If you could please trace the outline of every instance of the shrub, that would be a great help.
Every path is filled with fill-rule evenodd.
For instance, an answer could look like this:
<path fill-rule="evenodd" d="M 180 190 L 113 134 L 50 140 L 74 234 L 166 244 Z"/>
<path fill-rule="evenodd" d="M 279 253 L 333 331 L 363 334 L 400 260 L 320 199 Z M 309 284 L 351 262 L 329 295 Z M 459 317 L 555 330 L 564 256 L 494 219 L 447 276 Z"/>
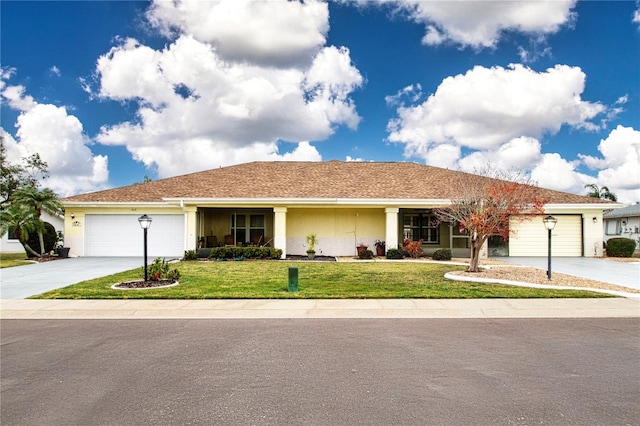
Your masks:
<path fill-rule="evenodd" d="M 439 249 L 434 252 L 432 256 L 433 261 L 434 260 L 451 260 L 452 256 L 451 250 L 447 248 L 443 249 Z"/>
<path fill-rule="evenodd" d="M 270 247 L 216 247 L 211 250 L 209 257 L 219 259 L 235 259 L 239 258 L 258 259 L 280 259 L 283 250 Z"/>
<path fill-rule="evenodd" d="M 183 260 L 185 261 L 189 261 L 196 260 L 198 257 L 198 252 L 195 250 L 186 250 L 184 253 Z"/>
<path fill-rule="evenodd" d="M 44 239 L 44 253 L 46 254 L 52 251 L 58 239 L 58 236 L 53 225 L 47 222 L 44 222 L 43 241 Z M 29 236 L 27 240 L 27 244 L 34 250 L 37 252 L 40 252 L 40 245 L 38 233 L 35 231 L 29 233 Z M 27 252 L 27 255 L 29 258 L 34 257 L 32 254 Z"/>
<path fill-rule="evenodd" d="M 424 252 L 421 247 L 423 240 L 421 239 L 418 241 L 412 241 L 408 239 L 405 239 L 403 244 L 405 249 L 412 258 L 417 258 L 423 256 L 424 256 Z"/>
<path fill-rule="evenodd" d="M 167 274 L 169 273 L 169 263 L 163 258 L 156 258 L 151 265 L 148 266 L 148 273 L 150 281 L 156 281 L 163 278 L 167 278 Z"/>
<path fill-rule="evenodd" d="M 607 256 L 612 257 L 630 257 L 633 255 L 636 245 L 635 241 L 631 239 L 625 238 L 611 238 L 606 243 L 606 252 Z"/>
<path fill-rule="evenodd" d="M 396 248 L 392 248 L 387 250 L 386 258 L 389 259 L 403 259 L 404 255 L 403 257 L 402 251 Z"/>
<path fill-rule="evenodd" d="M 166 274 L 166 278 L 172 281 L 178 281 L 180 277 L 180 273 L 177 269 L 173 269 Z"/>
<path fill-rule="evenodd" d="M 368 250 L 362 250 L 358 255 L 359 258 L 362 259 L 373 259 L 374 255 L 372 251 L 367 249 Z"/>

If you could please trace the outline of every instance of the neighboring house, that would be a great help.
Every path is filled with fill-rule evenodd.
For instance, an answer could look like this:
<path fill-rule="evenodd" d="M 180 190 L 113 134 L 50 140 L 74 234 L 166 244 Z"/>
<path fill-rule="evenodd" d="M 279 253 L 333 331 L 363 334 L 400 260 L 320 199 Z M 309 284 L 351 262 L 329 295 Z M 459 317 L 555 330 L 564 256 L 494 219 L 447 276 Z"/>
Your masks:
<path fill-rule="evenodd" d="M 62 200 L 66 210 L 65 245 L 71 248 L 71 256 L 141 256 L 143 251 L 143 233 L 136 219 L 146 213 L 154 220 L 148 232 L 149 256 L 181 257 L 185 250 L 221 245 L 266 244 L 283 250 L 283 255 L 304 255 L 307 234 L 316 233 L 319 242 L 316 248 L 317 255 L 350 256 L 356 254 L 356 245 L 364 243 L 374 250 L 374 240 L 385 240 L 387 248 L 396 248 L 406 238 L 424 241 L 423 248 L 428 255 L 439 248 L 452 248 L 454 256 L 469 256 L 468 236 L 455 225 L 436 222 L 432 209 L 446 206 L 472 181 L 489 179 L 476 175 L 407 162 L 253 162 L 66 198 Z M 559 219 L 553 234 L 553 255 L 558 256 L 602 256 L 602 212 L 620 205 L 589 197 L 542 189 L 542 195 L 549 201 L 544 210 Z M 519 256 L 547 256 L 547 233 L 540 217 L 530 221 L 513 219 L 509 245 L 491 243 L 485 253 Z"/>
<path fill-rule="evenodd" d="M 0 252 L 5 253 L 16 253 L 20 252 L 24 253 L 24 249 L 18 239 L 14 238 L 7 233 L 0 238 Z M 41 216 L 42 221 L 50 223 L 54 227 L 57 232 L 64 231 L 64 218 L 61 216 L 52 216 L 44 211 Z"/>
<path fill-rule="evenodd" d="M 619 237 L 633 239 L 636 243 L 636 250 L 640 249 L 640 203 L 636 203 L 616 210 L 608 211 L 604 213 L 604 238 L 605 242 L 612 238 Z"/>

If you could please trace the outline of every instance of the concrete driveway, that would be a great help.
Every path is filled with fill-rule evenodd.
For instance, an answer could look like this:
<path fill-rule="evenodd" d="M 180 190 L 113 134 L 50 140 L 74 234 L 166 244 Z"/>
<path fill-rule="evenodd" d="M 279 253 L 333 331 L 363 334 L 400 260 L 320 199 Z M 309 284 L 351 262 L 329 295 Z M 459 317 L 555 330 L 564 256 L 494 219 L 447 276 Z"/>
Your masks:
<path fill-rule="evenodd" d="M 22 299 L 51 290 L 64 287 L 86 280 L 100 277 L 144 266 L 142 257 L 80 257 L 64 259 L 29 265 L 0 269 L 0 299 Z"/>
<path fill-rule="evenodd" d="M 614 261 L 600 258 L 570 257 L 552 257 L 552 262 L 551 269 L 552 273 L 557 272 L 590 279 L 635 289 L 640 289 L 640 261 L 631 263 Z M 497 259 L 516 264 L 547 270 L 548 257 L 501 257 Z"/>

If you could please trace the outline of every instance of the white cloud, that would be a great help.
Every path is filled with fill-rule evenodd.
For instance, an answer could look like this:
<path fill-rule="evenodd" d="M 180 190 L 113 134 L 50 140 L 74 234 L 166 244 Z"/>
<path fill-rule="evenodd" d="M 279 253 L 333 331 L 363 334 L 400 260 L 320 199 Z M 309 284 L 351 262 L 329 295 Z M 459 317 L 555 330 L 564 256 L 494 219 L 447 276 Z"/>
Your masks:
<path fill-rule="evenodd" d="M 155 1 L 147 13 L 147 17 L 151 23 L 169 37 L 184 34 L 191 34 L 198 41 L 211 44 L 219 56 L 225 60 L 255 63 L 267 66 L 280 66 L 285 67 L 309 63 L 324 44 L 329 27 L 327 3 L 312 0 L 303 2 L 277 1 L 249 1 L 225 0 L 219 1 L 180 0 L 172 2 Z"/>
<path fill-rule="evenodd" d="M 397 107 L 398 116 L 388 124 L 389 140 L 405 145 L 405 156 L 421 158 L 430 165 L 473 172 L 490 163 L 497 168 L 505 171 L 518 170 L 530 175 L 540 186 L 584 195 L 584 185 L 592 183 L 608 187 L 617 194 L 622 202 L 640 201 L 640 131 L 618 126 L 598 145 L 602 158 L 580 155 L 575 159 L 566 159 L 557 153 L 543 153 L 539 139 L 546 134 L 555 134 L 563 125 L 586 131 L 603 129 L 592 121 L 603 115 L 605 121 L 629 100 L 627 95 L 620 97 L 612 107 L 581 100 L 586 77 L 580 68 L 558 65 L 543 72 L 537 72 L 521 65 L 512 65 L 507 69 L 499 67 L 488 68 L 476 67 L 465 74 L 446 78 L 427 100 L 413 105 Z M 596 177 L 578 170 L 583 164 L 598 172 Z M 392 100 L 407 98 L 402 95 L 410 89 L 403 89 Z"/>
<path fill-rule="evenodd" d="M 638 3 L 636 4 L 639 4 L 638 9 L 634 11 L 633 17 L 632 20 L 635 24 L 636 23 L 640 24 L 640 4 Z"/>
<path fill-rule="evenodd" d="M 56 66 L 54 64 L 50 69 L 51 74 L 56 75 L 54 76 L 60 77 L 62 74 L 61 70 Z"/>
<path fill-rule="evenodd" d="M 8 156 L 12 162 L 36 153 L 47 163 L 50 176 L 43 184 L 62 196 L 70 195 L 82 191 L 89 191 L 103 188 L 108 178 L 107 157 L 93 154 L 87 145 L 91 142 L 84 133 L 82 124 L 77 117 L 69 114 L 64 106 L 58 106 L 36 102 L 31 96 L 25 94 L 25 88 L 21 86 L 5 86 L 0 96 L 11 108 L 20 111 L 15 125 L 17 129 L 15 138 L 4 129 L 0 129 L 5 138 Z"/>
<path fill-rule="evenodd" d="M 571 162 L 563 158 L 557 153 L 548 153 L 542 155 L 542 160 L 535 166 L 531 172 L 531 177 L 541 187 L 581 194 L 585 194 L 584 185 L 592 183 L 593 177 L 575 171 L 580 162 L 575 161 Z"/>
<path fill-rule="evenodd" d="M 398 0 L 391 2 L 407 13 L 412 20 L 425 25 L 425 35 L 422 40 L 425 45 L 437 45 L 449 42 L 465 47 L 480 48 L 495 47 L 504 32 L 515 31 L 525 33 L 537 38 L 545 34 L 555 33 L 564 26 L 572 24 L 574 17 L 572 10 L 577 0 L 536 1 L 447 1 Z"/>
<path fill-rule="evenodd" d="M 487 68 L 476 66 L 465 74 L 446 78 L 427 100 L 418 105 L 398 108 L 398 117 L 388 123 L 389 141 L 405 144 L 405 156 L 420 156 L 428 162 L 432 161 L 426 154 L 439 144 L 454 145 L 479 150 L 492 150 L 514 138 L 524 136 L 538 138 L 546 133 L 555 134 L 563 125 L 590 130 L 599 129 L 590 120 L 607 109 L 602 104 L 583 101 L 580 96 L 584 89 L 585 75 L 580 68 L 558 65 L 543 72 L 539 72 L 515 63 L 507 68 L 497 67 Z"/>
<path fill-rule="evenodd" d="M 280 153 L 279 145 L 283 141 L 294 142 L 326 139 L 342 124 L 355 130 L 360 120 L 350 94 L 364 83 L 360 72 L 352 65 L 348 48 L 324 45 L 328 14 L 323 12 L 327 5 L 314 2 L 279 2 L 266 9 L 261 2 L 221 2 L 156 2 L 148 14 L 156 25 L 180 33 L 172 43 L 160 50 L 155 50 L 132 39 L 125 39 L 98 59 L 96 69 L 100 85 L 97 95 L 103 99 L 137 102 L 138 107 L 136 120 L 103 127 L 96 139 L 102 144 L 126 146 L 136 159 L 149 167 L 157 167 L 160 177 L 254 160 L 320 160 L 319 152 L 307 142 L 301 142 L 290 152 Z M 224 28 L 210 28 L 205 24 L 226 19 L 230 22 L 252 21 L 243 23 L 241 32 L 226 23 Z M 293 32 L 307 42 L 289 40 Z"/>
<path fill-rule="evenodd" d="M 607 138 L 600 141 L 598 148 L 603 157 L 599 158 L 585 155 L 578 155 L 589 168 L 598 170 L 597 183 L 601 186 L 606 186 L 613 192 L 623 197 L 628 197 L 628 201 L 640 201 L 640 131 L 632 128 L 619 125 L 611 131 Z"/>

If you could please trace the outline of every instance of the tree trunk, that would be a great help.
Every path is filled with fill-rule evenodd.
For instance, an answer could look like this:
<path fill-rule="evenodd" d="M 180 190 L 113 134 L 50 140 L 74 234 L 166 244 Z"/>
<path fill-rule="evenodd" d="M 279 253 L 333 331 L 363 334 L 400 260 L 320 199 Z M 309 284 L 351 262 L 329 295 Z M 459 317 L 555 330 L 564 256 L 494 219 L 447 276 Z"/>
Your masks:
<path fill-rule="evenodd" d="M 467 272 L 479 272 L 479 266 L 478 268 L 479 261 L 479 257 L 481 250 L 482 246 L 486 240 L 486 238 L 477 238 L 471 241 L 471 253 L 469 265 Z"/>
<path fill-rule="evenodd" d="M 26 241 L 22 241 L 21 239 L 19 240 L 28 256 L 29 253 L 35 256 L 36 257 L 40 258 L 43 256 L 37 252 L 32 248 L 30 247 Z"/>
<path fill-rule="evenodd" d="M 38 232 L 39 241 L 40 247 L 40 255 L 43 256 L 44 256 L 45 252 L 45 247 L 44 243 L 43 232 L 39 231 Z"/>
<path fill-rule="evenodd" d="M 475 246 L 477 245 L 474 241 L 471 245 L 471 253 L 469 265 L 467 272 L 479 272 L 478 266 L 479 258 L 479 249 Z"/>

